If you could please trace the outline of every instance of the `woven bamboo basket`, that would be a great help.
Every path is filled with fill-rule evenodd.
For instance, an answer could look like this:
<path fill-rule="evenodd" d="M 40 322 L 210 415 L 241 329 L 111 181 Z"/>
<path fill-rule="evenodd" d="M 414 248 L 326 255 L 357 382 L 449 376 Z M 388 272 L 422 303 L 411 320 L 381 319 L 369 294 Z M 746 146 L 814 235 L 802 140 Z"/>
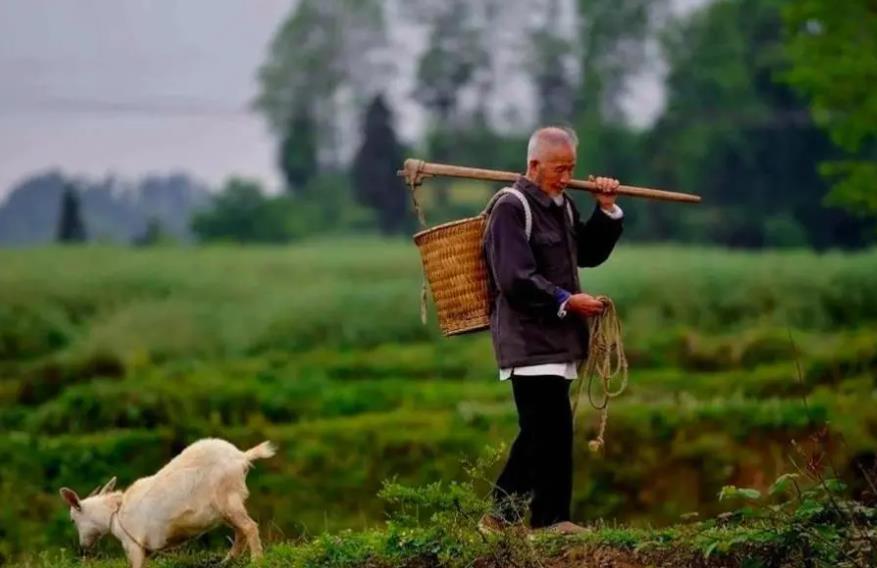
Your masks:
<path fill-rule="evenodd" d="M 447 223 L 414 234 L 414 240 L 420 252 L 425 276 L 432 294 L 441 331 L 446 336 L 475 332 L 489 327 L 489 296 L 487 282 L 487 267 L 483 255 L 482 243 L 488 215 L 484 214 Z"/>

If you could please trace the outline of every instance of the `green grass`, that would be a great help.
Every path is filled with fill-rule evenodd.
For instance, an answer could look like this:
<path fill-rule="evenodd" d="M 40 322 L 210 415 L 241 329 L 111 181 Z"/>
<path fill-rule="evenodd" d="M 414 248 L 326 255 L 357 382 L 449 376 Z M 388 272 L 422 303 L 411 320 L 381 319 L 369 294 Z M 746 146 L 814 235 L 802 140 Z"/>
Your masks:
<path fill-rule="evenodd" d="M 84 492 L 115 474 L 123 486 L 156 470 L 189 442 L 206 435 L 223 436 L 242 446 L 272 438 L 282 449 L 278 458 L 260 463 L 250 477 L 251 507 L 272 541 L 355 528 L 350 547 L 390 546 L 384 523 L 388 510 L 375 496 L 386 478 L 417 484 L 462 478 L 464 462 L 488 447 L 510 443 L 516 429 L 509 386 L 498 381 L 487 334 L 443 339 L 432 320 L 426 328 L 419 321 L 420 270 L 415 247 L 406 241 L 317 241 L 293 247 L 128 249 L 97 247 L 0 250 L 0 369 L 0 501 L 0 561 L 37 549 L 69 548 L 74 534 L 56 490 L 65 484 Z M 745 253 L 695 248 L 622 246 L 605 266 L 581 273 L 586 290 L 611 295 L 620 310 L 631 367 L 631 386 L 611 407 L 605 455 L 588 454 L 585 441 L 596 431 L 597 413 L 584 405 L 577 427 L 575 518 L 588 521 L 605 519 L 628 523 L 621 535 L 676 525 L 683 514 L 698 510 L 704 518 L 723 510 L 714 497 L 725 483 L 759 487 L 788 468 L 789 441 L 804 439 L 825 420 L 844 440 L 834 455 L 842 474 L 855 475 L 854 459 L 877 445 L 877 250 L 853 254 L 796 252 Z M 269 551 L 269 565 L 294 558 L 318 558 L 331 536 L 301 545 L 282 543 Z M 165 565 L 199 565 L 206 556 L 196 551 Z M 479 484 L 484 490 L 496 467 Z"/>
<path fill-rule="evenodd" d="M 838 518 L 786 515 L 769 518 L 733 516 L 725 520 L 681 523 L 670 527 L 636 529 L 596 523 L 590 532 L 577 536 L 537 535 L 531 539 L 518 529 L 485 537 L 476 532 L 474 520 L 467 513 L 478 511 L 479 501 L 470 502 L 465 489 L 435 486 L 436 490 L 452 494 L 464 501 L 459 513 L 438 512 L 427 522 L 399 519 L 369 530 L 327 533 L 296 541 L 280 541 L 267 545 L 263 558 L 254 565 L 269 568 L 393 568 L 401 566 L 426 566 L 503 568 L 507 566 L 576 566 L 605 565 L 641 568 L 652 566 L 675 568 L 743 566 L 761 568 L 773 566 L 866 566 L 875 560 L 874 551 L 854 548 L 859 532 Z M 96 555 L 82 560 L 61 549 L 31 555 L 15 564 L 19 568 L 121 568 L 127 564 L 120 552 L 105 547 Z M 161 554 L 151 560 L 154 566 L 168 568 L 190 568 L 218 565 L 225 548 L 204 549 L 203 543 L 191 543 L 175 551 Z M 415 497 L 439 502 L 429 487 L 414 491 Z M 862 508 L 863 523 L 877 522 L 877 510 Z M 245 556 L 231 566 L 246 566 Z"/>
<path fill-rule="evenodd" d="M 292 248 L 230 248 L 129 250 L 95 247 L 67 250 L 0 251 L 0 297 L 5 298 L 0 316 L 0 356 L 17 361 L 66 350 L 76 353 L 110 352 L 132 366 L 188 356 L 212 357 L 259 353 L 275 349 L 290 352 L 322 347 L 337 348 L 364 347 L 437 338 L 434 326 L 423 328 L 418 321 L 420 272 L 415 248 L 408 243 L 366 240 L 321 242 Z M 870 292 L 877 284 L 877 251 L 853 254 L 774 253 L 756 254 L 666 247 L 621 248 L 607 265 L 583 274 L 585 289 L 613 296 L 629 329 L 632 345 L 660 330 L 686 325 L 708 333 L 735 331 L 766 324 L 828 330 L 877 321 L 877 297 Z"/>

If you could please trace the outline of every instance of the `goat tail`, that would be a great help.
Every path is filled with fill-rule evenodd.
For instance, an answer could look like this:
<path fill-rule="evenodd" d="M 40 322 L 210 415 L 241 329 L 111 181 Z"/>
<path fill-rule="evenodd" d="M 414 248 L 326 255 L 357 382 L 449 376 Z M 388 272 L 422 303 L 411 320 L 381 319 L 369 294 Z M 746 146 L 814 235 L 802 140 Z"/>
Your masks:
<path fill-rule="evenodd" d="M 271 441 L 266 441 L 244 452 L 244 455 L 247 460 L 251 462 L 255 460 L 271 458 L 276 454 L 277 448 Z"/>

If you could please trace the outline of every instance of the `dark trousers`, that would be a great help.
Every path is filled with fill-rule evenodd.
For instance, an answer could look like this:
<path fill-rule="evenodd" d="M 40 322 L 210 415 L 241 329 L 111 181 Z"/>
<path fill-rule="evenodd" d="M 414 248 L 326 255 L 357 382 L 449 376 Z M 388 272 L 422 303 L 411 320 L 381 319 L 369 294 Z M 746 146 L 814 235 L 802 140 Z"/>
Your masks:
<path fill-rule="evenodd" d="M 560 376 L 512 376 L 511 381 L 519 419 L 519 432 L 512 446 L 508 460 L 493 489 L 493 499 L 499 515 L 512 522 L 517 520 L 515 504 L 530 496 L 531 527 L 537 528 L 569 520 L 572 489 L 572 455 L 573 421 L 569 398 L 570 381 Z"/>

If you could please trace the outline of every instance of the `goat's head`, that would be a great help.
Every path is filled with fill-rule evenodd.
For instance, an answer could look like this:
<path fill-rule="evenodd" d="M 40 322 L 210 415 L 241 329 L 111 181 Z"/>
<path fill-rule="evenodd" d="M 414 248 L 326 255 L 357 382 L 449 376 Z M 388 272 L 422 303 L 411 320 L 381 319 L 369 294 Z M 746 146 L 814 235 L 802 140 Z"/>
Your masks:
<path fill-rule="evenodd" d="M 76 492 L 66 487 L 60 489 L 60 495 L 70 507 L 70 516 L 77 529 L 78 533 L 80 546 L 84 548 L 90 548 L 103 536 L 110 532 L 110 520 L 118 502 L 110 499 L 108 494 L 114 489 L 116 481 L 115 477 L 102 486 L 98 486 L 86 499 L 80 499 Z"/>

